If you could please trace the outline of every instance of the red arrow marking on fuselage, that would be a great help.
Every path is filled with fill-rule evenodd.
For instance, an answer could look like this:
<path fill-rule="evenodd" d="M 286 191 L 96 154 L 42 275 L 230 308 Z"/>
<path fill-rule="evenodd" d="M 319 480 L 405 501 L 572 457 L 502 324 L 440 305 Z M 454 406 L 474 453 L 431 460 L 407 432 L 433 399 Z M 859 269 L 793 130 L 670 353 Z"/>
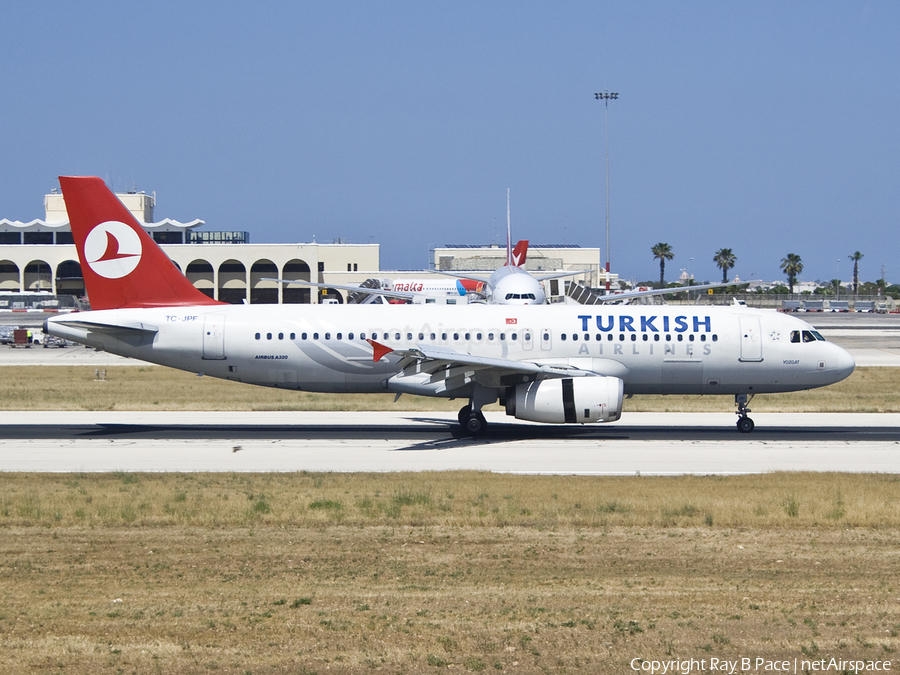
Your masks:
<path fill-rule="evenodd" d="M 371 339 L 366 340 L 373 348 L 373 361 L 378 361 L 387 354 L 392 353 L 393 349 L 377 342 Z"/>

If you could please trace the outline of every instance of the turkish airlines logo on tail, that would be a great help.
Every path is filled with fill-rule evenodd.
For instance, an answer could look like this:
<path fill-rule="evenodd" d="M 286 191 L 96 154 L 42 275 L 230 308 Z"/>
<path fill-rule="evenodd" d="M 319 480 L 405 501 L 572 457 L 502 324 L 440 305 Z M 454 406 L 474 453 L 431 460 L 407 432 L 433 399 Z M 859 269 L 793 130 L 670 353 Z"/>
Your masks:
<path fill-rule="evenodd" d="M 118 221 L 109 221 L 97 224 L 85 238 L 84 251 L 85 259 L 90 267 L 96 274 L 109 279 L 117 279 L 128 275 L 135 269 L 141 260 L 142 248 L 140 237 L 130 226 Z"/>

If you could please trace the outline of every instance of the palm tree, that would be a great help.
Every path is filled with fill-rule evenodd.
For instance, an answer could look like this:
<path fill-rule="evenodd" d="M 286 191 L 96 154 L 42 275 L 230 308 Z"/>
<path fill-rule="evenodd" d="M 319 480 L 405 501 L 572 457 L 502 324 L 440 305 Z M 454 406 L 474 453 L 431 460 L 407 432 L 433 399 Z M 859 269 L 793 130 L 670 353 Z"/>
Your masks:
<path fill-rule="evenodd" d="M 799 255 L 791 253 L 788 253 L 786 257 L 782 259 L 780 266 L 788 278 L 790 294 L 793 294 L 797 275 L 801 273 L 803 269 L 803 264 Z"/>
<path fill-rule="evenodd" d="M 660 259 L 660 289 L 665 287 L 664 277 L 665 263 L 666 260 L 670 260 L 674 258 L 674 254 L 669 244 L 660 242 L 651 248 L 654 259 Z"/>
<path fill-rule="evenodd" d="M 859 260 L 863 257 L 863 254 L 857 251 L 848 257 L 854 262 L 853 275 L 853 290 L 854 294 L 858 294 L 858 264 Z"/>
<path fill-rule="evenodd" d="M 841 279 L 832 279 L 830 283 L 832 287 L 835 298 L 839 298 L 840 293 Z"/>
<path fill-rule="evenodd" d="M 734 267 L 737 259 L 730 248 L 723 248 L 717 251 L 713 259 L 717 266 L 723 270 L 723 277 L 722 282 L 726 284 L 728 280 L 727 277 L 728 271 Z"/>

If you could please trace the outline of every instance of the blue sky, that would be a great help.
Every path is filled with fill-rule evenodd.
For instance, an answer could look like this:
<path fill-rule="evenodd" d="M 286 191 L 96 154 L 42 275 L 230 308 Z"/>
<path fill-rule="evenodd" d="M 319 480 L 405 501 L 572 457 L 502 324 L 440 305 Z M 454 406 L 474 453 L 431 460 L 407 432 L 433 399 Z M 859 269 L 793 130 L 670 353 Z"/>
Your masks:
<path fill-rule="evenodd" d="M 604 109 L 593 93 L 616 90 L 621 97 L 609 105 L 612 268 L 628 280 L 659 278 L 650 248 L 662 240 L 674 248 L 667 279 L 686 267 L 698 280 L 721 278 L 711 258 L 723 246 L 735 251 L 740 278 L 784 279 L 778 264 L 789 251 L 803 257 L 803 280 L 851 278 L 850 252 L 862 251 L 861 279 L 900 281 L 896 252 L 900 202 L 900 3 L 894 2 L 392 2 L 124 2 L 42 3 L 9 0 L 0 6 L 3 34 L 0 217 L 26 221 L 43 217 L 42 199 L 60 174 L 99 175 L 119 191 L 131 187 L 158 193 L 156 218 L 204 219 L 212 230 L 249 230 L 254 242 L 379 242 L 383 269 L 426 268 L 429 244 L 497 244 L 505 241 L 506 189 L 511 191 L 513 239 L 605 247 Z"/>

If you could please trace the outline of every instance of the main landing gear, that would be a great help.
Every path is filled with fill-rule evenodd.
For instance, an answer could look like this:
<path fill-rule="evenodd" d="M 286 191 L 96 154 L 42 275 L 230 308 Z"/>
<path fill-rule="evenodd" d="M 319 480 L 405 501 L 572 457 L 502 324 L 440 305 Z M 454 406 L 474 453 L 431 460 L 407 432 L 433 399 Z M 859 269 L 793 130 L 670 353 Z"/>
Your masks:
<path fill-rule="evenodd" d="M 458 419 L 464 433 L 470 436 L 478 436 L 484 433 L 487 427 L 487 423 L 481 410 L 484 405 L 489 405 L 498 399 L 498 389 L 475 384 L 468 405 L 461 408 L 458 414 Z"/>
<path fill-rule="evenodd" d="M 738 408 L 736 414 L 739 416 L 736 425 L 739 432 L 744 433 L 748 433 L 752 432 L 755 426 L 754 422 L 747 414 L 752 411 L 748 406 L 753 397 L 753 394 L 737 394 L 735 397 L 735 404 Z"/>
<path fill-rule="evenodd" d="M 458 412 L 458 419 L 461 427 L 468 435 L 475 436 L 481 435 L 487 427 L 487 423 L 483 414 L 480 410 L 473 411 L 470 405 L 466 405 Z"/>

